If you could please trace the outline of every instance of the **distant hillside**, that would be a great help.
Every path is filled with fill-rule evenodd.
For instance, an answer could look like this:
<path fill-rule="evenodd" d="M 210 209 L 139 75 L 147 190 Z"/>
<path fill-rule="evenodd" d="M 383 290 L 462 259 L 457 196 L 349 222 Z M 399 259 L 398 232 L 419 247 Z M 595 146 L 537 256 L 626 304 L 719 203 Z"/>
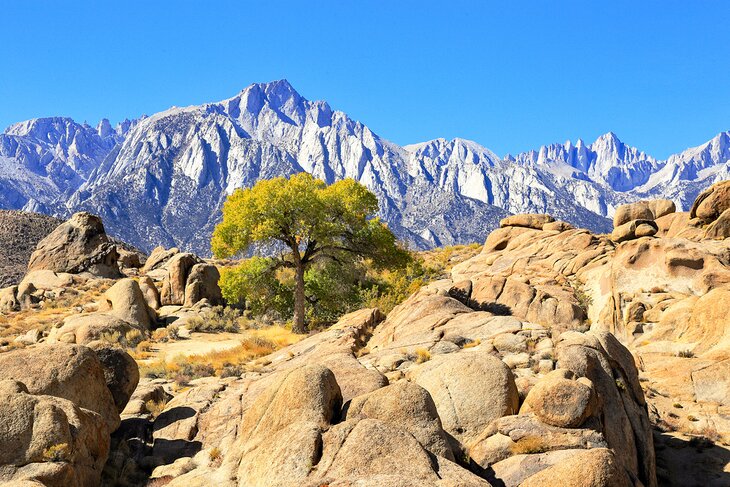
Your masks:
<path fill-rule="evenodd" d="M 16 284 L 23 278 L 30 256 L 38 242 L 58 226 L 63 221 L 56 218 L 41 214 L 19 211 L 0 210 L 0 288 Z"/>

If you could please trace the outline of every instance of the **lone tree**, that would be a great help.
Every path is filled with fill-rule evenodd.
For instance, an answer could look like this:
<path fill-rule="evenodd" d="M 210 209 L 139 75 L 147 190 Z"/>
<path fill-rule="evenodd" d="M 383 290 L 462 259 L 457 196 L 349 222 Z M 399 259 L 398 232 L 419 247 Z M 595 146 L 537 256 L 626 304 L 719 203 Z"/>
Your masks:
<path fill-rule="evenodd" d="M 286 267 L 294 270 L 294 301 L 293 332 L 305 333 L 305 271 L 316 262 L 327 260 L 343 267 L 354 260 L 369 258 L 374 266 L 381 268 L 400 267 L 410 261 L 410 254 L 398 244 L 394 235 L 375 215 L 378 209 L 377 197 L 362 185 L 349 178 L 330 185 L 305 173 L 299 173 L 287 179 L 282 177 L 261 181 L 251 188 L 237 190 L 228 197 L 223 207 L 223 219 L 215 228 L 211 244 L 214 255 L 220 258 L 246 253 L 254 244 L 272 249 L 272 244 L 283 250 L 273 261 L 275 268 Z"/>

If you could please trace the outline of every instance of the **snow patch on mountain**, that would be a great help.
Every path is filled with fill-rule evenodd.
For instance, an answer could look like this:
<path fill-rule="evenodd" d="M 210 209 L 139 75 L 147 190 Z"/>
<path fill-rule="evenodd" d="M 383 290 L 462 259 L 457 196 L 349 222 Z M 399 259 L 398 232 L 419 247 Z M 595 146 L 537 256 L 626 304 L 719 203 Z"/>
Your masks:
<path fill-rule="evenodd" d="M 101 215 L 110 232 L 145 250 L 163 243 L 209 255 L 209 237 L 219 217 L 223 200 L 237 188 L 250 187 L 259 180 L 306 171 L 330 183 L 347 177 L 360 181 L 380 198 L 380 215 L 400 237 L 418 249 L 481 240 L 507 213 L 542 212 L 600 232 L 610 229 L 610 218 L 618 205 L 641 198 L 668 197 L 685 209 L 699 191 L 716 180 L 730 178 L 730 133 L 724 132 L 705 144 L 660 161 L 624 143 L 610 131 L 589 145 L 582 141 L 548 145 L 536 150 L 502 158 L 474 141 L 438 139 L 401 147 L 386 140 L 323 101 L 308 101 L 285 80 L 250 85 L 234 97 L 215 103 L 171 109 L 112 127 L 107 119 L 93 127 L 65 118 L 44 118 L 13 124 L 0 137 L 0 208 L 26 208 L 63 217 L 82 208 Z"/>

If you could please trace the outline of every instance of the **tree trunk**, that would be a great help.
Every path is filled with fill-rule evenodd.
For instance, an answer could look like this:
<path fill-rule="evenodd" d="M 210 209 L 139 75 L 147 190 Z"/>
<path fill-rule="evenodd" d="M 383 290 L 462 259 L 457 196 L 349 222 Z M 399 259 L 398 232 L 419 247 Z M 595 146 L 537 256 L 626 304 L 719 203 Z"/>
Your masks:
<path fill-rule="evenodd" d="M 304 317 L 305 313 L 304 265 L 300 260 L 295 258 L 295 281 L 294 304 L 294 312 L 292 328 L 292 332 L 301 334 L 306 332 Z"/>

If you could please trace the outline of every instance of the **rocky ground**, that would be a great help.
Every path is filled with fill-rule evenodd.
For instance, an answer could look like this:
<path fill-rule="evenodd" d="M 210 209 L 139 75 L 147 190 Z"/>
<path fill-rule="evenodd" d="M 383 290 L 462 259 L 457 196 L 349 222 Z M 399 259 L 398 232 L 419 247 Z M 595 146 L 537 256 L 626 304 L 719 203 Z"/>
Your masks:
<path fill-rule="evenodd" d="M 500 228 L 489 235 L 481 251 L 452 266 L 448 277 L 425 286 L 385 316 L 375 308 L 349 313 L 331 328 L 301 338 L 275 328 L 259 328 L 221 306 L 215 266 L 176 250 L 157 249 L 148 257 L 118 250 L 105 236 L 101 223 L 89 215 L 76 215 L 38 245 L 22 283 L 0 292 L 0 306 L 6 318 L 0 360 L 0 426 L 0 462 L 0 480 L 28 485 L 313 486 L 586 486 L 730 486 L 730 361 L 730 181 L 703 192 L 689 213 L 677 213 L 670 201 L 641 202 L 619 208 L 611 235 L 595 235 L 544 215 L 518 215 L 504 219 Z M 22 323 L 53 308 L 51 302 L 73 293 L 76 309 L 39 328 L 22 330 Z M 167 354 L 185 355 L 175 362 L 151 366 Z M 198 353 L 183 354 L 187 341 Z"/>
<path fill-rule="evenodd" d="M 0 210 L 0 288 L 18 284 L 26 272 L 28 261 L 38 242 L 51 232 L 61 223 L 59 219 L 42 214 L 8 210 Z"/>

